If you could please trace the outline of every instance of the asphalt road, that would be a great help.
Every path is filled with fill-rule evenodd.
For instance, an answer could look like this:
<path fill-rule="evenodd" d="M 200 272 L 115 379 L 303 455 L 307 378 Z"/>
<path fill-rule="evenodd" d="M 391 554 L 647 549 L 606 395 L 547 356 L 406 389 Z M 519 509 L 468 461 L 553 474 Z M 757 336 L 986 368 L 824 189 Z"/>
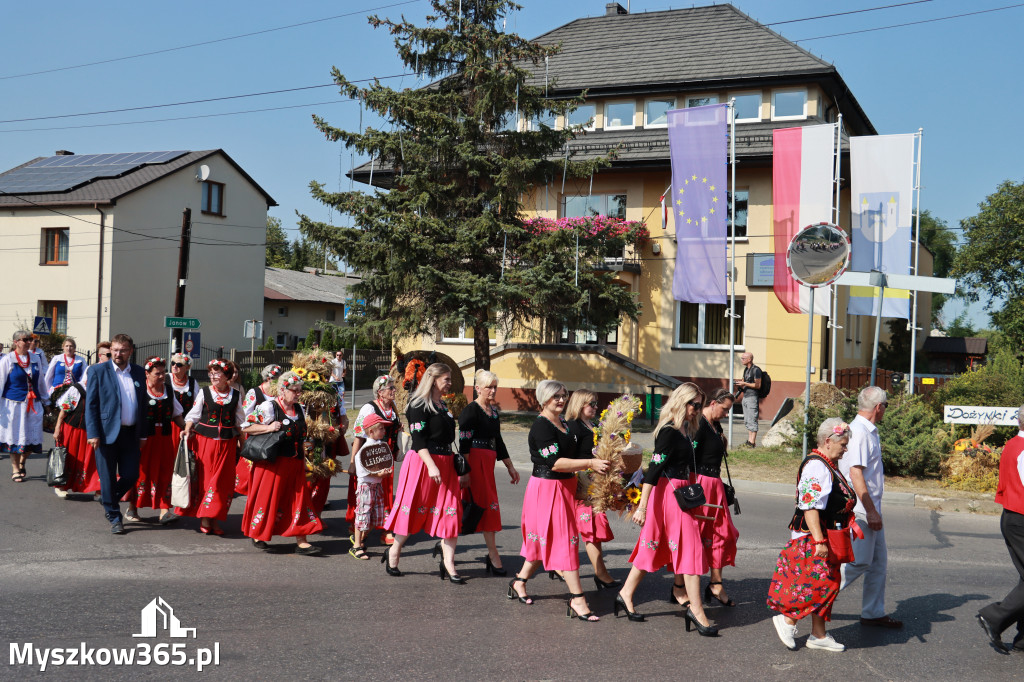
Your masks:
<path fill-rule="evenodd" d="M 224 539 L 200 535 L 191 519 L 168 528 L 149 523 L 128 524 L 128 535 L 112 537 L 98 503 L 86 498 L 60 500 L 43 483 L 44 460 L 37 456 L 28 462 L 30 479 L 21 485 L 0 479 L 0 626 L 6 658 L 0 666 L 0 679 L 27 679 L 41 666 L 11 663 L 26 647 L 93 649 L 135 646 L 184 643 L 179 659 L 196 658 L 198 648 L 218 649 L 219 661 L 202 672 L 209 679 L 385 679 L 620 680 L 638 677 L 719 680 L 904 680 L 1021 679 L 1024 655 L 998 656 L 986 643 L 973 616 L 981 606 L 1002 596 L 1017 579 L 998 531 L 998 518 L 895 507 L 886 514 L 890 560 L 888 605 L 907 626 L 901 631 L 863 629 L 859 624 L 859 584 L 839 596 L 829 631 L 849 648 L 842 654 L 809 650 L 788 651 L 777 641 L 764 600 L 777 553 L 787 538 L 792 502 L 787 496 L 743 492 L 737 567 L 726 571 L 727 587 L 739 607 L 708 609 L 722 633 L 716 640 L 685 632 L 680 612 L 665 601 L 671 577 L 663 572 L 647 577 L 635 600 L 647 623 L 612 618 L 613 593 L 596 591 L 586 559 L 582 570 L 590 604 L 602 621 L 591 624 L 565 619 L 565 586 L 540 573 L 527 587 L 537 603 L 528 607 L 506 599 L 507 579 L 484 576 L 482 537 L 462 538 L 456 561 L 470 582 L 462 587 L 439 580 L 429 537 L 417 536 L 402 557 L 403 578 L 388 578 L 379 562 L 379 547 L 371 546 L 371 562 L 349 558 L 343 515 L 345 483 L 337 478 L 325 534 L 315 539 L 328 556 L 313 558 L 291 554 L 292 541 L 274 539 L 280 554 L 255 552 L 238 531 L 244 499 L 234 501 Z M 194 667 L 146 665 L 47 666 L 46 676 L 114 680 L 194 677 Z M 499 466 L 499 487 L 506 529 L 498 536 L 507 568 L 520 567 L 518 522 L 524 485 L 512 486 Z M 158 596 L 171 606 L 182 627 L 196 628 L 195 639 L 142 638 L 141 610 Z M 624 579 L 638 529 L 612 515 L 616 539 L 605 547 L 613 576 Z M 801 623 L 800 646 L 810 630 Z M 519 471 L 529 471 L 520 453 Z"/>

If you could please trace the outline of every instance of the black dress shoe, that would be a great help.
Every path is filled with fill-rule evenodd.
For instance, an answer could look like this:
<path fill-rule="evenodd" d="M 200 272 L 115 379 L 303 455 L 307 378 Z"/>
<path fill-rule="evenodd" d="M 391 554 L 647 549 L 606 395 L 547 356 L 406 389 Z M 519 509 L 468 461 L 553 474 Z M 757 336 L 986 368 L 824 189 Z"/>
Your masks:
<path fill-rule="evenodd" d="M 261 540 L 253 539 L 252 544 L 255 548 L 264 551 L 269 551 L 270 548 L 267 542 Z"/>
<path fill-rule="evenodd" d="M 322 548 L 314 545 L 310 545 L 306 547 L 301 547 L 297 546 L 295 552 L 297 555 L 314 556 L 319 556 L 322 552 Z"/>
<path fill-rule="evenodd" d="M 122 521 L 119 519 L 111 523 L 111 533 L 117 535 L 122 535 L 126 533 Z"/>
<path fill-rule="evenodd" d="M 977 616 L 978 623 L 989 638 L 991 646 L 998 652 L 1005 655 L 1009 654 L 1008 650 L 1001 639 L 1001 633 L 997 632 L 994 626 L 979 613 Z"/>

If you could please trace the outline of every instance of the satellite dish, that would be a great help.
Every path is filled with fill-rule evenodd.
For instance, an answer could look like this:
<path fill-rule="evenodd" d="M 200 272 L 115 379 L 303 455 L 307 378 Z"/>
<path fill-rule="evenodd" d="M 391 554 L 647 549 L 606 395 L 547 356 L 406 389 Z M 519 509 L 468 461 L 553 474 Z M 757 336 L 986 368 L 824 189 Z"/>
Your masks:
<path fill-rule="evenodd" d="M 836 225 L 824 222 L 805 227 L 792 238 L 787 253 L 787 266 L 792 277 L 800 283 L 813 288 L 828 286 L 840 277 L 848 268 L 851 250 L 849 237 Z"/>
<path fill-rule="evenodd" d="M 200 166 L 196 173 L 196 181 L 201 182 L 206 181 L 210 175 L 210 170 L 209 166 L 204 164 Z"/>

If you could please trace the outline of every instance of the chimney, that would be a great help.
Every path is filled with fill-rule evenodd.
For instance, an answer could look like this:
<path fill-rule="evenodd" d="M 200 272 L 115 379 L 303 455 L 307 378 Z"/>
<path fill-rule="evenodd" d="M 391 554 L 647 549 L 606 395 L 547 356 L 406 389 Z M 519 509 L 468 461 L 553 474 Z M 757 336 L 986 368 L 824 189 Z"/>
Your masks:
<path fill-rule="evenodd" d="M 625 15 L 629 13 L 622 5 L 616 2 L 606 4 L 606 16 Z"/>
<path fill-rule="evenodd" d="M 55 153 L 56 156 L 65 156 L 74 155 L 74 152 L 73 152 L 66 150 L 57 150 Z"/>

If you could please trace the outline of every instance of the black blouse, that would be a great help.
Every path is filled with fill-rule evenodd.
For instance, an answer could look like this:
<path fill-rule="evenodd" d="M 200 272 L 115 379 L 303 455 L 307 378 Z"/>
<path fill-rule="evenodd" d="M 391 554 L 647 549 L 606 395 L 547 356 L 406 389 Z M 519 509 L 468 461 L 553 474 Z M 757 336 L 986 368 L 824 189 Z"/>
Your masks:
<path fill-rule="evenodd" d="M 594 445 L 594 435 L 593 431 L 587 423 L 582 419 L 576 419 L 569 423 L 568 428 L 577 439 L 576 450 L 572 457 L 575 459 L 590 459 L 594 457 L 593 451 Z"/>
<path fill-rule="evenodd" d="M 446 405 L 442 402 L 439 410 L 435 413 L 430 412 L 425 405 L 414 406 L 410 404 L 407 410 L 407 417 L 413 445 L 413 450 L 418 451 L 426 448 L 433 454 L 452 454 L 452 445 L 455 439 L 456 421 Z"/>
<path fill-rule="evenodd" d="M 497 454 L 497 461 L 509 459 L 509 454 L 500 433 L 500 416 L 495 406 L 493 416 L 489 415 L 476 401 L 472 401 L 459 415 L 459 452 L 464 455 L 468 454 L 475 441 L 477 447 L 494 450 Z"/>
<path fill-rule="evenodd" d="M 652 459 L 643 479 L 644 484 L 656 485 L 661 477 L 676 479 L 688 479 L 693 466 L 694 460 L 694 452 L 691 440 L 680 431 L 668 424 L 656 434 Z"/>
<path fill-rule="evenodd" d="M 710 421 L 701 415 L 699 426 L 694 443 L 697 460 L 698 473 L 708 476 L 719 477 L 723 458 L 726 453 L 725 444 L 723 440 L 724 431 L 719 423 Z"/>
<path fill-rule="evenodd" d="M 564 434 L 557 428 L 544 416 L 539 416 L 531 427 L 528 438 L 528 444 L 532 462 L 534 466 L 532 474 L 536 478 L 557 479 L 566 479 L 573 478 L 576 474 L 569 472 L 556 472 L 551 469 L 558 459 L 565 458 L 571 459 L 575 457 L 577 445 L 577 438 L 562 419 L 562 424 L 567 430 Z"/>

